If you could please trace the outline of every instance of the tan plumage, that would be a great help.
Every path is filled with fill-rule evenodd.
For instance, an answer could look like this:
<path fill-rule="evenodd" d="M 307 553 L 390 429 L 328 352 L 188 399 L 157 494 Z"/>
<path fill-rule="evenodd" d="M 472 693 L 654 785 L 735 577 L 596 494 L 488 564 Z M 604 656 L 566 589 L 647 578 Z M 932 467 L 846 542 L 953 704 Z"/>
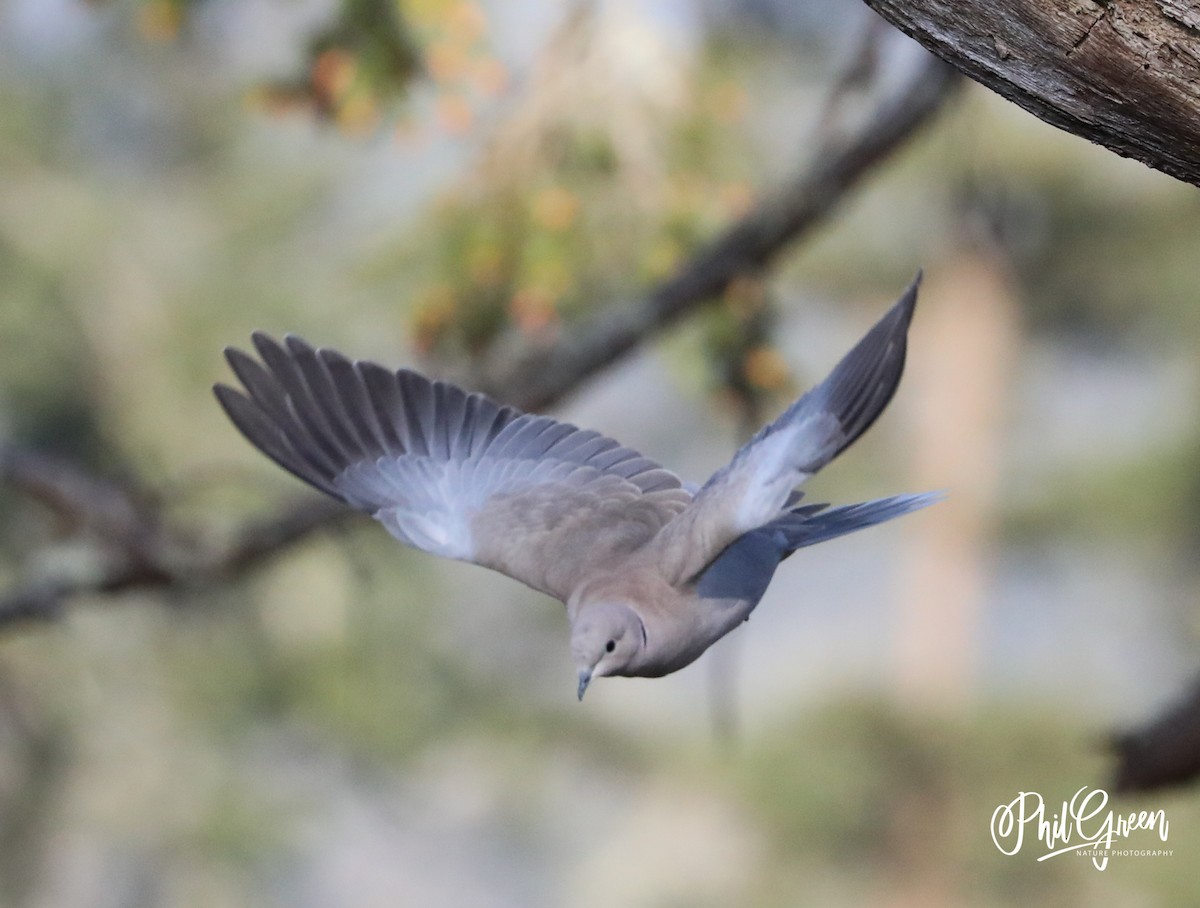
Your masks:
<path fill-rule="evenodd" d="M 418 549 L 490 567 L 566 603 L 581 696 L 593 675 L 658 676 L 682 668 L 750 614 L 779 562 L 794 550 L 931 504 L 936 496 L 901 496 L 839 508 L 798 507 L 797 487 L 860 436 L 889 402 L 903 370 L 907 334 L 920 278 L 823 381 L 764 429 L 696 492 L 665 468 L 600 434 L 527 413 L 406 370 L 393 372 L 371 362 L 354 362 L 289 335 L 281 344 L 259 332 L 252 338 L 261 363 L 233 348 L 225 353 L 245 392 L 217 384 L 214 392 L 234 424 L 262 452 L 314 487 L 374 515 L 399 540 Z"/>

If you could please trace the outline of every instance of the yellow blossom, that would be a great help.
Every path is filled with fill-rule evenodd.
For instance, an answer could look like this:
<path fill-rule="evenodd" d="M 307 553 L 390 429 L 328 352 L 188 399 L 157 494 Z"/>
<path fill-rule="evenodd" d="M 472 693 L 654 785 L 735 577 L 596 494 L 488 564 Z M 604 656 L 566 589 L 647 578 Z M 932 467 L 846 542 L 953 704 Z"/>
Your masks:
<path fill-rule="evenodd" d="M 790 377 L 790 371 L 782 355 L 774 348 L 764 345 L 752 349 L 746 355 L 742 364 L 743 375 L 752 387 L 766 391 L 776 391 L 785 387 Z"/>
<path fill-rule="evenodd" d="M 535 222 L 552 232 L 566 230 L 574 224 L 580 209 L 580 202 L 578 196 L 566 188 L 557 185 L 545 188 L 538 192 L 533 201 L 532 212 Z"/>

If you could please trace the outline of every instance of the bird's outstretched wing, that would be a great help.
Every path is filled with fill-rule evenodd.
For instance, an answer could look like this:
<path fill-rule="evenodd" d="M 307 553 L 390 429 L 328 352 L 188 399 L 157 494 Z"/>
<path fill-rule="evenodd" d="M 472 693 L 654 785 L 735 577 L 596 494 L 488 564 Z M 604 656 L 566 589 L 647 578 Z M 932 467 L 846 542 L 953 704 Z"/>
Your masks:
<path fill-rule="evenodd" d="M 241 434 L 272 460 L 312 486 L 376 517 L 402 542 L 434 554 L 482 564 L 565 601 L 584 574 L 646 543 L 692 499 L 674 474 L 610 438 L 541 416 L 532 415 L 408 370 L 391 371 L 372 362 L 353 362 L 329 349 L 316 349 L 292 335 L 280 343 L 260 332 L 252 337 L 262 363 L 233 348 L 225 355 L 246 392 L 218 384 L 213 391 Z"/>
<path fill-rule="evenodd" d="M 766 426 L 699 490 L 692 501 L 652 542 L 666 578 L 674 584 L 691 580 L 739 537 L 778 518 L 790 504 L 794 489 L 849 446 L 869 428 L 891 400 L 900 379 L 905 361 L 907 332 L 915 306 L 920 273 L 900 300 L 844 357 L 825 380 L 805 394 L 773 422 Z"/>

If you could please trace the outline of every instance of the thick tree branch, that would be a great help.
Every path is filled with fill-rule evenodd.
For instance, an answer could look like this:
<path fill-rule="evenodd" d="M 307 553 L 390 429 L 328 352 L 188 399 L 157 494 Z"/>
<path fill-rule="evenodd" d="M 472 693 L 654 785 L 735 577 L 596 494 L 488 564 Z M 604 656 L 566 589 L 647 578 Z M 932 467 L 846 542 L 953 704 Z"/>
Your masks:
<path fill-rule="evenodd" d="M 1190 0 L 949 0 L 863 0 L 880 15 L 965 74 L 1051 124 L 1190 183 L 1200 186 L 1200 9 Z"/>
<path fill-rule="evenodd" d="M 758 275 L 786 248 L 819 223 L 872 168 L 914 135 L 948 96 L 958 80 L 953 70 L 932 57 L 924 57 L 899 87 L 891 86 L 857 129 L 822 146 L 802 172 L 775 197 L 765 202 L 683 265 L 678 272 L 639 303 L 602 320 L 585 325 L 555 347 L 514 367 L 493 370 L 488 387 L 497 397 L 531 410 L 544 409 L 660 330 L 719 295 L 737 278 Z M 115 593 L 136 588 L 187 589 L 227 580 L 256 567 L 322 528 L 355 515 L 336 501 L 306 497 L 244 527 L 223 544 L 213 544 L 205 532 L 167 525 L 156 506 L 51 458 L 10 448 L 0 450 L 0 479 L 41 500 L 96 543 L 98 560 L 71 571 L 38 572 L 0 598 L 0 628 L 59 617 L 68 599 L 78 595 Z M 879 81 L 891 83 L 890 74 L 883 73 Z"/>

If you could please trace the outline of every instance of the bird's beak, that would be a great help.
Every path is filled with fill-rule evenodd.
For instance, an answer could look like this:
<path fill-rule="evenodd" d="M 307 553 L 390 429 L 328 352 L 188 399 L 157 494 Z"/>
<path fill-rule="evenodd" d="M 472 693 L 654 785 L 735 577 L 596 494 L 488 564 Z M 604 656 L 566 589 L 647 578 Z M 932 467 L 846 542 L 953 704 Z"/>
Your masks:
<path fill-rule="evenodd" d="M 592 669 L 581 669 L 578 674 L 578 688 L 577 695 L 581 702 L 592 678 Z"/>

